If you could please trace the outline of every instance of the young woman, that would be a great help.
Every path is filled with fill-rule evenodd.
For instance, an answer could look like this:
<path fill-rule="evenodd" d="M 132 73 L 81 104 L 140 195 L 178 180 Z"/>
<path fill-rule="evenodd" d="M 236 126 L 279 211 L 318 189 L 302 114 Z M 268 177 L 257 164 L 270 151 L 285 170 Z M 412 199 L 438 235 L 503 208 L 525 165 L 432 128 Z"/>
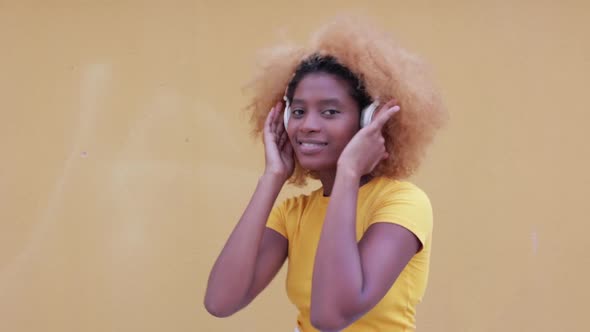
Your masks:
<path fill-rule="evenodd" d="M 433 224 L 432 209 L 427 195 L 412 183 L 403 181 L 417 169 L 427 146 L 447 116 L 438 96 L 428 79 L 426 67 L 419 59 L 398 46 L 368 24 L 341 18 L 321 29 L 307 47 L 279 47 L 270 53 L 260 74 L 253 82 L 254 100 L 250 107 L 256 132 L 263 134 L 266 164 L 250 202 L 229 238 L 211 271 L 205 298 L 205 306 L 210 313 L 220 317 L 229 316 L 247 305 L 265 288 L 288 258 L 287 290 L 289 298 L 298 307 L 297 330 L 302 331 L 411 331 L 415 329 L 415 311 L 424 294 L 428 276 Z M 308 177 L 320 179 L 322 186 L 309 194 L 291 198 L 272 208 L 278 195 L 286 181 L 302 186 Z M 376 105 L 377 112 L 370 116 Z"/>

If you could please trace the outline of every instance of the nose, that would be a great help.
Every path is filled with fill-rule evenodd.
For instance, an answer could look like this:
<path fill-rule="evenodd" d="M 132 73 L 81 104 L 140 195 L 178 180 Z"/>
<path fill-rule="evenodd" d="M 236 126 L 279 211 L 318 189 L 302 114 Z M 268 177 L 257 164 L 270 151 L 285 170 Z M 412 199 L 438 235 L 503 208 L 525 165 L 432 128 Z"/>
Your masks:
<path fill-rule="evenodd" d="M 321 120 L 317 114 L 317 112 L 311 111 L 305 113 L 305 115 L 302 120 L 300 124 L 299 129 L 302 133 L 316 132 L 320 131 L 321 127 Z"/>

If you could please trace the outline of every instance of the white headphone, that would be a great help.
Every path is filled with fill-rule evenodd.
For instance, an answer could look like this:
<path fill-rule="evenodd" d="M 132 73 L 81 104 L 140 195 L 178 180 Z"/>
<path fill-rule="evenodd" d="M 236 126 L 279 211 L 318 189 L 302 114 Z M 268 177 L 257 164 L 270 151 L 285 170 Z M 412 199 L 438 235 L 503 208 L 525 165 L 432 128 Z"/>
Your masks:
<path fill-rule="evenodd" d="M 362 128 L 368 125 L 372 120 L 373 116 L 379 105 L 379 101 L 375 101 L 366 107 L 361 111 L 360 122 L 360 127 Z M 283 98 L 285 102 L 285 107 L 283 116 L 284 120 L 284 125 L 286 129 L 288 124 L 291 113 L 289 101 L 285 93 Z"/>

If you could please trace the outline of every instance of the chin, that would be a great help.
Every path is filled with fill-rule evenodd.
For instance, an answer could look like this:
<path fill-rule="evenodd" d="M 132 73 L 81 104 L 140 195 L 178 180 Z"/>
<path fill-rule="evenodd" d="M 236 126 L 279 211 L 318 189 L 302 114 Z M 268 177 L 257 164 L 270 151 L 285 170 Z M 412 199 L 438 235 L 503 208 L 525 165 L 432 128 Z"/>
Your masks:
<path fill-rule="evenodd" d="M 315 172 L 325 171 L 330 170 L 334 170 L 336 167 L 336 161 L 330 160 L 325 160 L 318 158 L 313 158 L 305 157 L 298 159 L 299 163 L 304 169 Z"/>

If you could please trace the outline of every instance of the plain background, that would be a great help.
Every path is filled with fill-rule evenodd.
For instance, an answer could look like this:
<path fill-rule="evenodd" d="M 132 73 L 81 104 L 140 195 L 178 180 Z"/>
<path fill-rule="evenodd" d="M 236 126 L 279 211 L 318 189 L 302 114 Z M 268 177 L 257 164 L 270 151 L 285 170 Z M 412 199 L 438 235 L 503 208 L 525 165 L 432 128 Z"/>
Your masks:
<path fill-rule="evenodd" d="M 590 75 L 590 2 L 586 1 L 251 1 L 0 1 L 0 280 L 0 331 L 293 331 L 296 313 L 284 291 L 284 271 L 248 309 L 223 321 L 209 316 L 201 305 L 211 265 L 246 204 L 264 167 L 261 142 L 250 138 L 246 114 L 241 110 L 248 100 L 241 88 L 252 75 L 257 51 L 287 37 L 303 42 L 319 25 L 343 10 L 367 14 L 408 48 L 431 62 L 451 115 L 450 123 L 438 136 L 414 181 L 430 195 L 436 217 L 430 282 L 424 302 L 418 308 L 418 331 L 590 331 L 587 313 L 590 296 L 589 212 L 590 178 L 588 83 Z M 318 186 L 316 182 L 301 190 L 286 188 L 281 198 Z"/>

